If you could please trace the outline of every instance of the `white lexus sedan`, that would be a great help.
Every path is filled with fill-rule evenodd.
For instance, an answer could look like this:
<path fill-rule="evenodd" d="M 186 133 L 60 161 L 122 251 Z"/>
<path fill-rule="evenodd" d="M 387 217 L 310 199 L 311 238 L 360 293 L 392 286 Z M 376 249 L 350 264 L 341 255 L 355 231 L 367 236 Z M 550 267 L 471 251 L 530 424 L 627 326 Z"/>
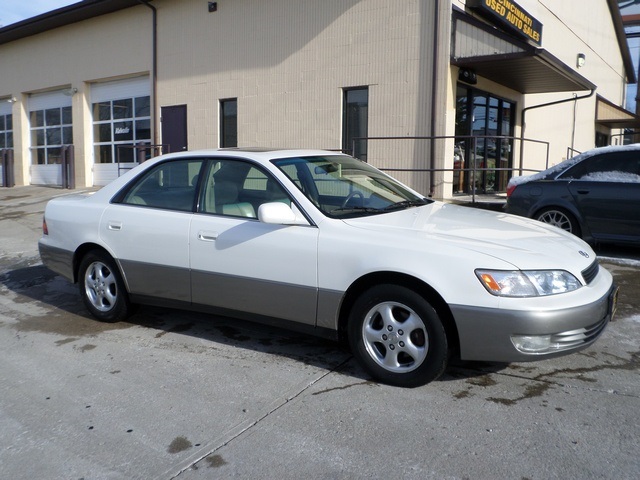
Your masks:
<path fill-rule="evenodd" d="M 573 352 L 591 346 L 612 318 L 618 293 L 609 272 L 599 266 L 593 250 L 580 239 L 557 228 L 528 219 L 431 201 L 367 164 L 346 155 L 326 151 L 246 149 L 186 152 L 161 156 L 142 164 L 91 195 L 73 195 L 53 199 L 46 207 L 39 249 L 44 265 L 78 285 L 87 310 L 102 322 L 124 321 L 137 303 L 192 309 L 293 328 L 344 341 L 367 372 L 380 382 L 409 387 L 425 384 L 443 373 L 450 358 L 503 362 L 539 360 Z"/>

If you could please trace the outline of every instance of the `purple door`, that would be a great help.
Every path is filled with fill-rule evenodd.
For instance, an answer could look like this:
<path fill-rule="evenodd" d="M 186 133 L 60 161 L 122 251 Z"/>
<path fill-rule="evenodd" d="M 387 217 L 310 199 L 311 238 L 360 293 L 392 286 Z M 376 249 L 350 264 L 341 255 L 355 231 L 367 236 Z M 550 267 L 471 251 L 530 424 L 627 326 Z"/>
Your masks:
<path fill-rule="evenodd" d="M 187 105 L 176 105 L 174 106 L 167 106 L 161 107 L 162 137 L 162 144 L 165 145 L 162 153 L 185 151 L 188 149 L 187 136 Z"/>

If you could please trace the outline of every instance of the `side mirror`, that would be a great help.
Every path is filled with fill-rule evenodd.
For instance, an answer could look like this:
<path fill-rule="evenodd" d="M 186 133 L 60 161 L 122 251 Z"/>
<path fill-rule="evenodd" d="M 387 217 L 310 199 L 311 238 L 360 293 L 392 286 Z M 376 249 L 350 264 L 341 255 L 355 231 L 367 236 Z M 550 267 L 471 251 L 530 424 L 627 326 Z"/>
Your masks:
<path fill-rule="evenodd" d="M 308 225 L 307 220 L 300 219 L 292 209 L 291 207 L 284 203 L 280 202 L 271 202 L 269 203 L 265 203 L 259 206 L 258 213 L 258 218 L 262 223 L 281 225 Z"/>

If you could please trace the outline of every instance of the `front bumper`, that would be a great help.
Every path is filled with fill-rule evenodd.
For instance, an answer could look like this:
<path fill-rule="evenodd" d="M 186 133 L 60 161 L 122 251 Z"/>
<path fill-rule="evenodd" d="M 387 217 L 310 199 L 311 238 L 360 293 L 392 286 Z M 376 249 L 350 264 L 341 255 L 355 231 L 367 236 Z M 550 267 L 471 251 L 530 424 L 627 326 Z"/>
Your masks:
<path fill-rule="evenodd" d="M 616 306 L 618 289 L 614 284 L 605 296 L 590 304 L 571 308 L 547 311 L 521 311 L 452 305 L 451 309 L 457 325 L 460 342 L 460 355 L 462 360 L 490 361 L 495 362 L 525 362 L 560 356 L 584 349 L 593 344 L 613 318 Z M 541 352 L 526 352 L 518 349 L 514 344 L 514 337 L 528 337 L 538 338 L 548 337 L 553 347 Z"/>

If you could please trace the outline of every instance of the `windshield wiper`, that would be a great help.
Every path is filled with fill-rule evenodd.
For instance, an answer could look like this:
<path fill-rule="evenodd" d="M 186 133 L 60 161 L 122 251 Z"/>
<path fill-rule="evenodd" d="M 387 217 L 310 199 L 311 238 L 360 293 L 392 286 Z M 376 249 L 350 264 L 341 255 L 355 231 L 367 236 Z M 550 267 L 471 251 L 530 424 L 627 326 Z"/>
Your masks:
<path fill-rule="evenodd" d="M 367 213 L 379 213 L 384 210 L 370 207 L 358 206 L 348 206 L 346 207 L 340 207 L 333 209 L 330 213 L 345 211 L 359 211 Z"/>
<path fill-rule="evenodd" d="M 427 205 L 429 202 L 422 200 L 406 200 L 391 204 L 383 208 L 382 210 L 387 211 L 407 208 L 411 207 Z"/>

